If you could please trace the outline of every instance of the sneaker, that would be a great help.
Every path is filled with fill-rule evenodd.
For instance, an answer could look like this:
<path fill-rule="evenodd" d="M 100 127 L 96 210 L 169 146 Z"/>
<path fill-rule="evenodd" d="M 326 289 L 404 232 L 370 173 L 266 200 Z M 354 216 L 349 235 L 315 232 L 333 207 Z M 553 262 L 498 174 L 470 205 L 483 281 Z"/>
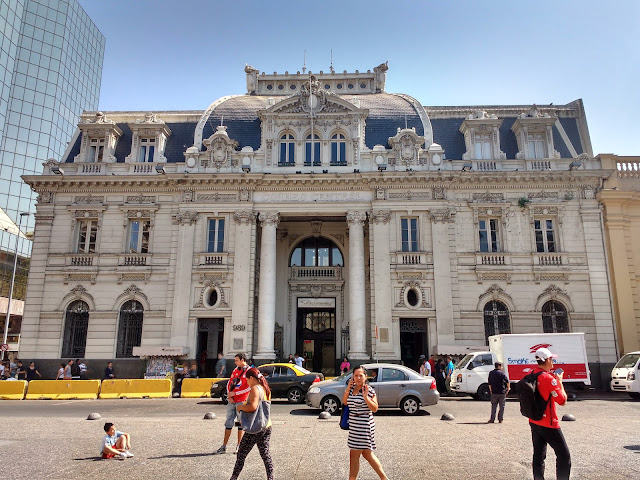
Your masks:
<path fill-rule="evenodd" d="M 239 449 L 239 445 L 236 445 L 234 453 L 235 454 L 237 455 Z"/>
<path fill-rule="evenodd" d="M 127 454 L 126 456 L 125 452 L 120 452 L 114 457 L 112 457 L 119 460 L 123 460 L 127 458 Z"/>
<path fill-rule="evenodd" d="M 225 454 L 226 452 L 226 445 L 222 445 L 212 454 L 216 455 L 221 454 Z"/>
<path fill-rule="evenodd" d="M 124 454 L 129 458 L 135 457 L 134 456 L 133 452 L 132 454 L 129 450 L 127 450 L 123 452 L 125 453 Z"/>

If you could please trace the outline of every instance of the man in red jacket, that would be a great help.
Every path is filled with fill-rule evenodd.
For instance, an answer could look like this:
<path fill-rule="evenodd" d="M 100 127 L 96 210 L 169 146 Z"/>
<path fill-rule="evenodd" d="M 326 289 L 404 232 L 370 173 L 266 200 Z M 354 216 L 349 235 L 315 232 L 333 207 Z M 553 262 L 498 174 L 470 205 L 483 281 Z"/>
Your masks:
<path fill-rule="evenodd" d="M 225 424 L 225 431 L 223 444 L 213 454 L 221 454 L 226 453 L 226 449 L 234 424 L 238 427 L 238 445 L 240 444 L 243 434 L 239 421 L 236 421 L 237 416 L 236 403 L 243 403 L 247 400 L 250 390 L 246 377 L 246 372 L 248 368 L 246 355 L 242 353 L 235 354 L 235 363 L 236 367 L 233 371 L 227 385 L 227 394 L 228 398 L 227 413 Z M 235 452 L 237 454 L 237 445 Z"/>
<path fill-rule="evenodd" d="M 558 357 L 546 348 L 540 348 L 534 353 L 539 367 L 534 369 L 533 373 L 543 372 L 537 377 L 537 389 L 543 399 L 547 401 L 547 407 L 541 420 L 529 420 L 532 434 L 533 450 L 533 472 L 534 480 L 544 480 L 545 461 L 548 444 L 552 447 L 556 455 L 556 475 L 558 480 L 568 480 L 570 476 L 571 464 L 570 453 L 560 426 L 556 411 L 556 405 L 566 405 L 567 395 L 562 383 L 563 370 L 552 371 L 554 368 L 553 359 Z"/>

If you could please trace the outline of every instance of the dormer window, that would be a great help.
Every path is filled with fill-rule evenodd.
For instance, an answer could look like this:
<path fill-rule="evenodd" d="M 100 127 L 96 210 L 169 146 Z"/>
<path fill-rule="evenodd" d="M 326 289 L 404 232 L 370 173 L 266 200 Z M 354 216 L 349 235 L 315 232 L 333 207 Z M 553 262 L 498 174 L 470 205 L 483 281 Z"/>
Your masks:
<path fill-rule="evenodd" d="M 487 159 L 485 160 L 493 159 L 490 136 L 488 135 L 476 135 L 474 145 L 475 159 Z"/>
<path fill-rule="evenodd" d="M 78 125 L 82 135 L 81 140 L 80 152 L 74 159 L 75 162 L 85 162 L 94 163 L 98 162 L 115 163 L 116 159 L 114 154 L 118 140 L 122 135 L 122 131 L 115 122 L 107 117 L 102 112 L 98 112 L 92 115 L 83 115 Z"/>
<path fill-rule="evenodd" d="M 103 161 L 105 142 L 104 138 L 91 138 L 90 143 L 89 152 L 86 159 L 87 162 L 101 162 Z"/>
<path fill-rule="evenodd" d="M 154 162 L 155 146 L 155 138 L 140 138 L 140 146 L 138 154 L 137 162 L 145 163 L 148 162 Z"/>
<path fill-rule="evenodd" d="M 460 132 L 464 135 L 466 147 L 466 151 L 461 158 L 464 160 L 485 160 L 506 159 L 506 155 L 501 151 L 500 144 L 500 134 L 499 129 L 503 121 L 495 115 L 489 114 L 485 111 L 478 110 L 467 117 L 460 127 Z"/>
<path fill-rule="evenodd" d="M 548 113 L 540 110 L 534 105 L 528 112 L 524 112 L 518 116 L 511 128 L 515 135 L 517 140 L 519 150 L 516 156 L 517 159 L 543 159 L 560 158 L 559 153 L 554 149 L 553 130 L 553 126 L 558 119 Z"/>
<path fill-rule="evenodd" d="M 527 146 L 528 150 L 527 154 L 527 158 L 533 159 L 537 159 L 548 158 L 546 154 L 544 135 L 542 134 L 529 134 L 528 137 Z"/>

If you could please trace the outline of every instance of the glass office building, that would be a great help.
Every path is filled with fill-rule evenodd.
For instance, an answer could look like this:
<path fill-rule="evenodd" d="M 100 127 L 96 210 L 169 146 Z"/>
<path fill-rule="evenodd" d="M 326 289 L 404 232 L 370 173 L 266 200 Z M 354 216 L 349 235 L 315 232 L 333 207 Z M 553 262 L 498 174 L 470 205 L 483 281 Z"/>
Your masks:
<path fill-rule="evenodd" d="M 105 42 L 105 38 L 76 0 L 0 0 L 0 206 L 16 224 L 20 223 L 20 212 L 33 212 L 36 198 L 30 187 L 22 182 L 21 175 L 42 172 L 42 162 L 49 158 L 61 159 L 76 127 L 79 116 L 84 110 L 96 110 L 98 106 Z M 0 249 L 12 251 L 15 247 L 15 236 L 3 235 L 0 239 Z M 34 218 L 23 219 L 22 231 L 33 230 Z M 27 254 L 30 247 L 28 240 L 20 250 Z"/>

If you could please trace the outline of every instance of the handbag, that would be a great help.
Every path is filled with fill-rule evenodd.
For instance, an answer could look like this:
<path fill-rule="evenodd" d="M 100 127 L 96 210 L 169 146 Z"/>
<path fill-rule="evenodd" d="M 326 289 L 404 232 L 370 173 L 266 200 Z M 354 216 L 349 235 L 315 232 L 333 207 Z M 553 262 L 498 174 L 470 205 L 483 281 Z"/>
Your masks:
<path fill-rule="evenodd" d="M 349 407 L 348 405 L 344 405 L 341 413 L 340 422 L 340 428 L 344 430 L 349 430 Z"/>
<path fill-rule="evenodd" d="M 240 417 L 242 429 L 247 433 L 254 434 L 260 433 L 266 430 L 270 417 L 270 408 L 271 402 L 264 398 L 264 392 L 262 388 L 260 388 L 260 400 L 258 406 L 254 412 L 248 412 L 242 411 Z"/>

